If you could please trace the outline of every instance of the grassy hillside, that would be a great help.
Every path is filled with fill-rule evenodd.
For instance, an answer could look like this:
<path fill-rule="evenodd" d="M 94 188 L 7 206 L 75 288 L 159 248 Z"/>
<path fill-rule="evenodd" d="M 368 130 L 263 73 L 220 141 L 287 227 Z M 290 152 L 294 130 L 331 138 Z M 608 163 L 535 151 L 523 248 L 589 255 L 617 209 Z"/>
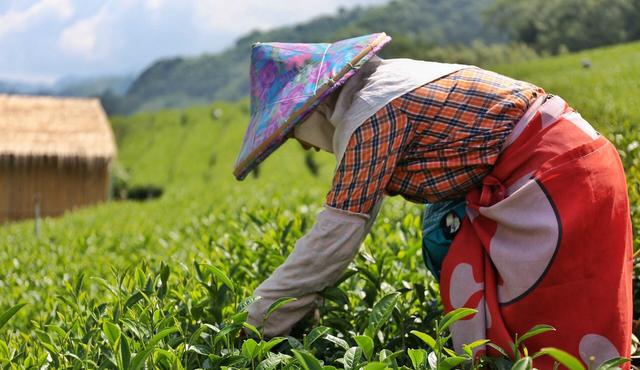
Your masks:
<path fill-rule="evenodd" d="M 608 132 L 617 131 L 629 125 L 635 126 L 640 124 L 638 101 L 640 70 L 640 43 L 636 42 L 617 46 L 607 47 L 571 54 L 565 56 L 496 67 L 495 70 L 504 74 L 535 83 L 544 88 L 548 92 L 561 95 L 599 129 Z M 583 64 L 590 65 L 586 69 Z"/>
<path fill-rule="evenodd" d="M 230 172 L 248 119 L 247 101 L 239 103 L 225 103 L 111 118 L 119 146 L 119 163 L 129 172 L 131 184 L 156 184 L 166 189 L 162 199 L 145 203 L 113 202 L 44 221 L 40 237 L 35 236 L 32 221 L 6 226 L 0 232 L 0 311 L 20 302 L 28 303 L 6 326 L 0 339 L 0 362 L 7 365 L 91 368 L 121 368 L 137 354 L 145 353 L 148 368 L 214 368 L 235 362 L 238 367 L 266 359 L 267 351 L 249 359 L 250 347 L 238 336 L 244 315 L 239 304 L 284 258 L 296 240 L 311 224 L 329 186 L 333 164 L 330 155 L 315 154 L 321 172 L 315 178 L 304 165 L 303 150 L 291 142 L 262 165 L 259 177 L 236 182 Z M 369 312 L 384 295 L 397 300 L 396 309 L 377 338 L 373 338 L 376 354 L 384 348 L 403 351 L 398 358 L 399 363 L 411 364 L 404 349 L 423 346 L 408 332 L 415 329 L 433 334 L 433 320 L 439 316 L 438 289 L 420 262 L 419 207 L 396 198 L 389 200 L 353 268 L 356 275 L 329 292 L 320 313 L 322 325 L 330 326 L 332 335 L 343 335 L 351 347 L 356 345 L 349 332 L 364 333 Z M 639 159 L 638 150 L 640 110 L 635 101 L 640 94 L 640 42 L 527 63 L 497 67 L 500 72 L 540 84 L 548 91 L 563 96 L 600 130 L 616 141 L 627 168 L 636 229 L 640 226 Z M 341 346 L 322 339 L 308 348 L 318 357 L 332 364 L 345 353 Z M 591 69 L 580 66 L 588 58 Z M 151 338 L 157 334 L 167 335 L 155 341 Z"/>

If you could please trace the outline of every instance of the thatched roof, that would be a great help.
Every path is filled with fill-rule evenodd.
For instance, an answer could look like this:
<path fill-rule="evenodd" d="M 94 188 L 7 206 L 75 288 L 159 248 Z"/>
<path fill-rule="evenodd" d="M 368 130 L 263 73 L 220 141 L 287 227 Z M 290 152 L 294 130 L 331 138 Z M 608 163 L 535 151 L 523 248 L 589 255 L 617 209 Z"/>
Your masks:
<path fill-rule="evenodd" d="M 43 157 L 63 159 L 71 159 L 110 160 L 115 156 L 116 150 L 114 136 L 104 111 L 98 99 L 45 97 L 32 96 L 6 95 L 0 94 L 0 158 L 16 158 Z"/>

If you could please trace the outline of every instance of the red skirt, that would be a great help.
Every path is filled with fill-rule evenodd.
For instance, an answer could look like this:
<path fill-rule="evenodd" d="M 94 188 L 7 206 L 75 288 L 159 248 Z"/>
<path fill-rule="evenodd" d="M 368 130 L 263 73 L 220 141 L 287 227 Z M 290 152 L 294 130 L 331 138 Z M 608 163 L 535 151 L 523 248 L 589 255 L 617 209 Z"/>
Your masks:
<path fill-rule="evenodd" d="M 554 347 L 567 351 L 588 365 L 592 356 L 596 365 L 610 358 L 630 355 L 632 315 L 632 233 L 626 182 L 623 168 L 615 147 L 600 135 L 559 97 L 554 97 L 533 111 L 531 119 L 518 123 L 491 174 L 484 179 L 483 187 L 467 194 L 467 216 L 441 267 L 441 294 L 446 312 L 461 307 L 475 308 L 479 313 L 452 326 L 453 341 L 458 351 L 463 344 L 486 338 L 508 351 L 515 335 L 521 335 L 537 324 L 549 324 L 557 329 L 528 339 L 525 343 L 530 355 L 543 347 Z M 551 369 L 554 361 L 548 355 L 535 360 L 534 367 L 541 369 Z M 489 347 L 480 347 L 477 352 L 498 355 Z"/>

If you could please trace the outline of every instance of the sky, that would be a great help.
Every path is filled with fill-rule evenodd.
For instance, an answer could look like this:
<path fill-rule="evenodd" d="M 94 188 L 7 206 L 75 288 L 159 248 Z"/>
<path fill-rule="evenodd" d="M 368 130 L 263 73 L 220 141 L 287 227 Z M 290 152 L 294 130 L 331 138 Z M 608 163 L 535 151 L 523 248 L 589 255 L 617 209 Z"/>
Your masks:
<path fill-rule="evenodd" d="M 231 45 L 239 37 L 254 29 L 264 30 L 284 25 L 296 24 L 319 15 L 334 13 L 340 7 L 381 4 L 387 0 L 124 0 L 0 0 L 0 80 L 47 84 L 68 76 L 86 77 L 137 73 L 158 58 L 164 57 L 194 55 L 222 50 Z"/>

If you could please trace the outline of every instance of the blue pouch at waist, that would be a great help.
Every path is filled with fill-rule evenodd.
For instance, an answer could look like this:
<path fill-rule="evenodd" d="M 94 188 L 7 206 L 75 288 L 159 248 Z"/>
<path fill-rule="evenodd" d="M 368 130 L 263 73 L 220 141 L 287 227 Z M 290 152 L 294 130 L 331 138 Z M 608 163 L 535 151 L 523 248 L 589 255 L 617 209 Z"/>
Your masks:
<path fill-rule="evenodd" d="M 442 263 L 455 236 L 459 230 L 466 211 L 466 204 L 464 199 L 459 200 L 445 201 L 426 205 L 422 222 L 422 244 L 423 256 L 426 266 L 439 282 Z"/>

